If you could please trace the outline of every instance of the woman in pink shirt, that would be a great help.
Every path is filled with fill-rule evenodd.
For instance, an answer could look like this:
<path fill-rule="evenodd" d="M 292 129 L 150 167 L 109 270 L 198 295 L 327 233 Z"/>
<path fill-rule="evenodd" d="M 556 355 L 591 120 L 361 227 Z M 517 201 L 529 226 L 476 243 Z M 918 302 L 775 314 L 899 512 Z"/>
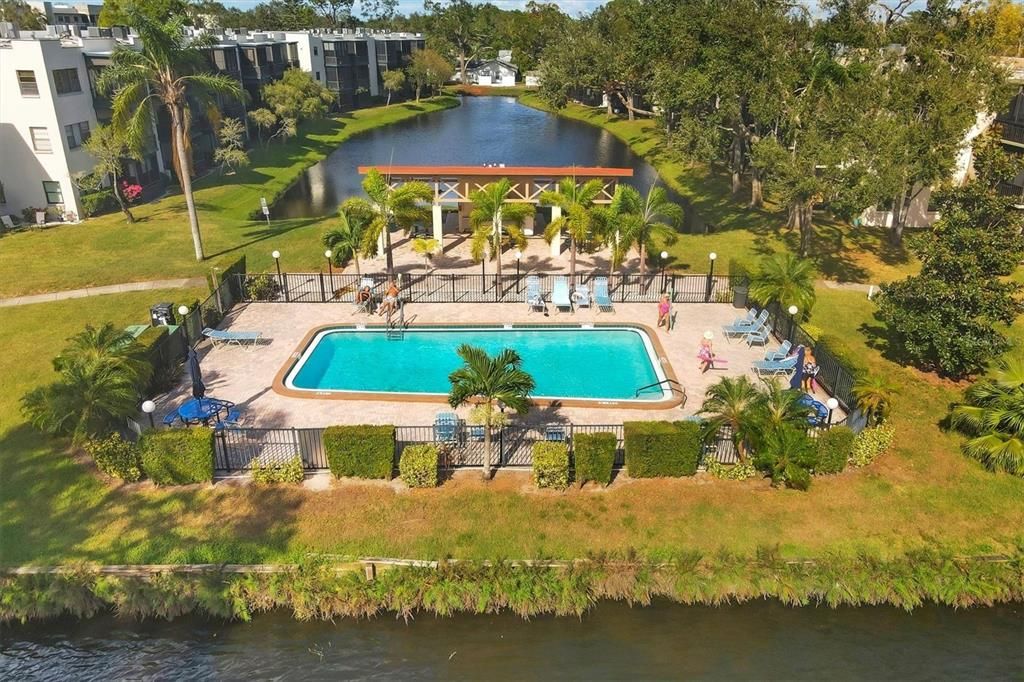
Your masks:
<path fill-rule="evenodd" d="M 669 326 L 669 320 L 671 307 L 668 294 L 663 294 L 658 306 L 658 317 L 657 326 L 660 327 L 664 325 L 668 330 Z"/>

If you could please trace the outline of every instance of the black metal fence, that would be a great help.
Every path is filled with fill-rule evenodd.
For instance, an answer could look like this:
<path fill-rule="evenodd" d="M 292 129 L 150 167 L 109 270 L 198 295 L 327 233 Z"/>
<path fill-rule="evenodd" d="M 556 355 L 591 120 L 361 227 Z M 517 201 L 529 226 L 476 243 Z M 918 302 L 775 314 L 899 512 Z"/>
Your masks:
<path fill-rule="evenodd" d="M 674 303 L 732 303 L 745 306 L 746 278 L 725 275 L 653 273 L 645 274 L 576 273 L 575 286 L 587 285 L 593 295 L 595 279 L 602 277 L 608 280 L 609 296 L 614 303 L 637 302 L 655 302 L 664 294 L 669 294 Z M 403 301 L 429 303 L 515 303 L 524 301 L 527 275 L 538 277 L 542 293 L 548 302 L 556 278 L 568 278 L 567 274 L 520 273 L 516 275 L 435 273 L 403 273 L 396 277 Z M 372 294 L 379 299 L 386 288 L 388 279 L 385 273 L 357 274 L 311 273 L 283 273 L 237 274 L 233 276 L 237 283 L 235 288 L 243 301 L 323 303 L 329 302 L 354 303 L 357 291 L 364 280 L 372 284 Z"/>
<path fill-rule="evenodd" d="M 181 327 L 189 342 L 193 345 L 200 341 L 203 328 L 214 328 L 218 325 L 237 302 L 242 299 L 239 278 L 245 275 L 232 275 L 225 278 L 208 297 L 191 308 L 188 314 L 180 321 Z"/>

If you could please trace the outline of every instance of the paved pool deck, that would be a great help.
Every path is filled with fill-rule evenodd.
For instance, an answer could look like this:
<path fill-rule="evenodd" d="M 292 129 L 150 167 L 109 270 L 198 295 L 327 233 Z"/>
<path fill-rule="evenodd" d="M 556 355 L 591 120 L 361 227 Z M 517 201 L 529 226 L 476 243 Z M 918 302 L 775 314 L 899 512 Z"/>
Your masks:
<path fill-rule="evenodd" d="M 339 424 L 431 425 L 437 412 L 451 410 L 442 402 L 410 402 L 398 400 L 346 400 L 291 397 L 277 393 L 272 386 L 276 375 L 299 348 L 302 341 L 312 329 L 326 325 L 380 324 L 382 318 L 353 312 L 352 303 L 251 303 L 236 305 L 219 328 L 262 332 L 265 341 L 252 351 L 234 346 L 212 347 L 208 340 L 199 345 L 203 378 L 209 395 L 234 402 L 242 409 L 243 425 L 261 427 L 322 427 Z M 706 388 L 724 375 L 752 374 L 751 362 L 764 356 L 765 348 L 748 346 L 741 340 L 726 341 L 720 329 L 743 312 L 726 304 L 676 304 L 676 326 L 670 334 L 661 328 L 654 332 L 688 397 L 682 406 L 668 409 L 641 409 L 553 406 L 533 408 L 521 421 L 527 423 L 571 422 L 581 424 L 616 424 L 629 420 L 676 420 L 699 410 Z M 571 314 L 530 312 L 524 303 L 470 303 L 448 304 L 408 303 L 405 312 L 413 327 L 425 323 L 558 324 L 639 323 L 653 329 L 656 323 L 656 303 L 616 303 L 614 314 L 585 309 Z M 716 354 L 728 361 L 728 368 L 700 373 L 696 353 L 705 330 L 713 331 Z M 190 390 L 187 374 L 174 391 L 157 399 L 157 418 L 187 399 Z M 601 372 L 601 367 L 577 367 L 570 371 Z M 823 402 L 828 396 L 819 392 L 817 398 Z M 468 407 L 458 411 L 465 418 Z"/>

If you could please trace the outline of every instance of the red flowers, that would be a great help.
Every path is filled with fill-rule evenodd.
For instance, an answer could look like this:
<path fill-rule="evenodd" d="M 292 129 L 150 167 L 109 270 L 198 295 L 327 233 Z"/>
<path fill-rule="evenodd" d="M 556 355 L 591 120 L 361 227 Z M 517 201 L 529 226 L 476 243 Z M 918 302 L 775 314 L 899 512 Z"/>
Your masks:
<path fill-rule="evenodd" d="M 132 203 L 142 194 L 142 189 L 141 185 L 127 182 L 128 181 L 122 181 L 120 187 L 122 195 L 127 202 Z"/>

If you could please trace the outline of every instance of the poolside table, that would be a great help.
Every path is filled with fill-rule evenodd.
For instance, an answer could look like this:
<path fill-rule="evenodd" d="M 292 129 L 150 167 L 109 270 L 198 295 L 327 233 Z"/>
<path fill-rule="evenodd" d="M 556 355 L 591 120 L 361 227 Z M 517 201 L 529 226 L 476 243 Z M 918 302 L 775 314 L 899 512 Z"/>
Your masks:
<path fill-rule="evenodd" d="M 220 411 L 227 411 L 234 405 L 230 402 L 212 398 L 202 398 L 198 399 L 192 398 L 178 407 L 177 412 L 179 419 L 186 424 L 208 424 L 211 419 L 220 421 Z"/>

